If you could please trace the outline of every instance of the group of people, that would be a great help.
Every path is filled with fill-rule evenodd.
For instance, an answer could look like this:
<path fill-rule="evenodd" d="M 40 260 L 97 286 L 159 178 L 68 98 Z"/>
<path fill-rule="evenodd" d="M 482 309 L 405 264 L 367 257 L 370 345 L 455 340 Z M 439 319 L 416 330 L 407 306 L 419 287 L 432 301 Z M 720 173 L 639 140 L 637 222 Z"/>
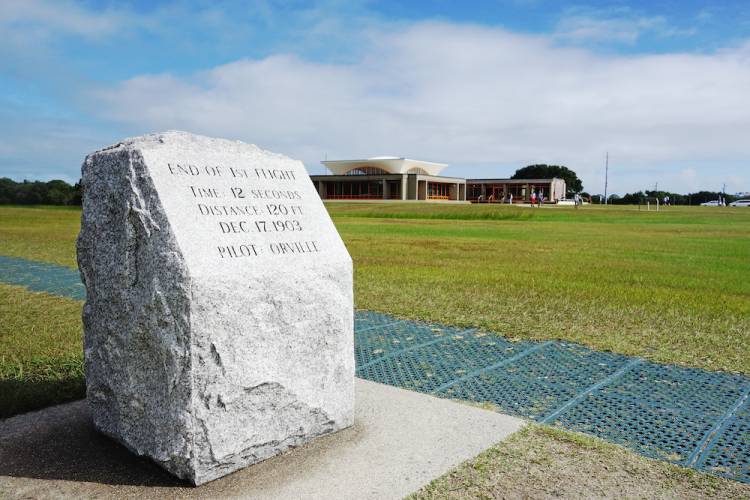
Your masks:
<path fill-rule="evenodd" d="M 540 207 L 546 200 L 546 199 L 542 193 L 537 194 L 536 192 L 532 192 L 530 196 L 530 202 L 532 206 Z M 494 191 L 485 200 L 484 195 L 479 195 L 476 201 L 480 203 L 484 202 L 491 203 L 497 202 Z M 504 197 L 501 201 L 509 204 L 513 204 L 513 193 L 508 193 L 507 197 Z"/>
<path fill-rule="evenodd" d="M 541 207 L 541 206 L 545 199 L 544 195 L 541 193 L 538 194 L 534 191 L 531 192 L 530 198 L 531 206 Z"/>
<path fill-rule="evenodd" d="M 493 203 L 497 201 L 495 195 L 493 191 L 487 198 L 486 202 L 491 203 Z M 505 197 L 502 201 L 512 205 L 513 201 L 513 196 L 510 192 L 507 197 Z M 484 195 L 478 195 L 480 196 L 476 199 L 480 203 L 485 202 L 485 200 Z"/>
<path fill-rule="evenodd" d="M 494 191 L 485 199 L 484 195 L 479 195 L 476 201 L 480 203 L 494 203 L 498 202 L 512 204 L 514 198 L 512 193 L 508 193 L 508 195 L 499 200 L 496 197 Z M 530 203 L 532 207 L 539 207 L 548 200 L 541 191 L 538 195 L 536 191 L 532 191 L 529 198 Z M 574 204 L 576 208 L 584 204 L 584 197 L 576 192 L 573 198 Z M 663 202 L 664 205 L 669 205 L 670 201 L 669 197 L 665 195 Z M 591 197 L 586 200 L 591 203 Z"/>

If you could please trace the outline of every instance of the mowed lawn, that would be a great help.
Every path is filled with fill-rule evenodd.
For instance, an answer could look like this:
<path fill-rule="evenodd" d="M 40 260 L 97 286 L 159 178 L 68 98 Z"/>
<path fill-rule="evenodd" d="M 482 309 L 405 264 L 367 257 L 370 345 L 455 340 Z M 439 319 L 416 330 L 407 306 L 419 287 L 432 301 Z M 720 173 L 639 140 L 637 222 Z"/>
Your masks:
<path fill-rule="evenodd" d="M 682 364 L 709 369 L 750 373 L 750 209 L 726 207 L 671 207 L 658 212 L 639 211 L 637 207 L 546 207 L 539 209 L 503 206 L 335 204 L 327 205 L 355 263 L 356 307 L 466 327 L 478 327 L 510 338 L 566 339 L 598 349 L 645 357 L 658 362 Z"/>
<path fill-rule="evenodd" d="M 32 292 L 23 287 L 0 283 L 0 418 L 84 396 L 81 312 L 83 303 L 68 298 Z M 75 241 L 80 224 L 80 209 L 51 207 L 37 208 L 0 207 L 0 255 L 22 257 L 76 268 Z"/>
<path fill-rule="evenodd" d="M 620 353 L 641 355 L 657 361 L 750 373 L 750 209 L 672 208 L 655 214 L 628 207 L 540 208 L 399 204 L 328 204 L 328 208 L 355 262 L 355 300 L 358 308 L 462 326 L 482 328 L 510 338 L 561 338 Z M 468 498 L 510 495 L 537 497 L 594 495 L 599 496 L 682 496 L 736 498 L 750 495 L 749 486 L 648 459 L 590 437 L 534 425 L 450 472 L 416 494 L 414 498 Z M 0 284 L 0 417 L 83 396 L 81 302 Z M 75 242 L 81 211 L 73 209 L 0 207 L 0 253 L 75 267 Z"/>
<path fill-rule="evenodd" d="M 331 203 L 327 206 L 355 262 L 355 306 L 405 317 L 483 329 L 514 339 L 567 339 L 601 350 L 643 356 L 658 362 L 683 364 L 708 369 L 750 373 L 750 208 L 671 207 L 658 212 L 639 211 L 636 207 L 524 207 L 397 203 Z M 3 285 L 0 289 L 0 378 L 19 381 L 61 380 L 73 374 L 80 378 L 80 303 Z M 75 245 L 80 216 L 79 209 L 0 207 L 0 255 L 18 256 L 76 268 Z M 81 383 L 65 385 L 79 391 Z"/>

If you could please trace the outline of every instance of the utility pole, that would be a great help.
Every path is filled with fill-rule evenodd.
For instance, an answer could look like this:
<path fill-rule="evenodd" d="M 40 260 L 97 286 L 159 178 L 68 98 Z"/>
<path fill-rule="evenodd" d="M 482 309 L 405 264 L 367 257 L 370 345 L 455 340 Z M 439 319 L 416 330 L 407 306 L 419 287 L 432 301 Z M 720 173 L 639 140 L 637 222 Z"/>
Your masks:
<path fill-rule="evenodd" d="M 609 204 L 608 203 L 607 193 L 608 187 L 608 152 L 606 153 L 605 166 L 605 182 L 604 191 L 605 205 Z"/>

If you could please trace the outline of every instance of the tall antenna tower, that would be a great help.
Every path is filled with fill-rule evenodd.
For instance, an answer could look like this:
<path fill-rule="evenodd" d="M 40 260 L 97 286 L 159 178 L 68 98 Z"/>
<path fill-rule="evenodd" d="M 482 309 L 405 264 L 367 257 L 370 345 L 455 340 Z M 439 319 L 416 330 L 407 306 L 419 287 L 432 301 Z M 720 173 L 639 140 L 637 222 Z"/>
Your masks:
<path fill-rule="evenodd" d="M 608 191 L 608 152 L 606 153 L 605 166 L 605 182 L 604 191 L 605 205 L 608 204 L 607 189 Z"/>

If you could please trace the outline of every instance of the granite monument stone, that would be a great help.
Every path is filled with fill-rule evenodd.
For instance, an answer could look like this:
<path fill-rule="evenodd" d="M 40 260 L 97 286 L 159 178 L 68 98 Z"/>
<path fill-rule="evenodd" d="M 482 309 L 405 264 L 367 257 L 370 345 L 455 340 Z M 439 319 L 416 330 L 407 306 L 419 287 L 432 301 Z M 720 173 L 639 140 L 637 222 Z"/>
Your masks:
<path fill-rule="evenodd" d="M 354 389 L 352 262 L 302 163 L 241 142 L 209 138 L 182 132 L 168 132 L 132 138 L 88 155 L 81 170 L 84 195 L 81 230 L 78 240 L 78 263 L 87 292 L 83 315 L 87 396 L 96 428 L 140 455 L 148 456 L 173 474 L 199 485 L 353 423 Z"/>

